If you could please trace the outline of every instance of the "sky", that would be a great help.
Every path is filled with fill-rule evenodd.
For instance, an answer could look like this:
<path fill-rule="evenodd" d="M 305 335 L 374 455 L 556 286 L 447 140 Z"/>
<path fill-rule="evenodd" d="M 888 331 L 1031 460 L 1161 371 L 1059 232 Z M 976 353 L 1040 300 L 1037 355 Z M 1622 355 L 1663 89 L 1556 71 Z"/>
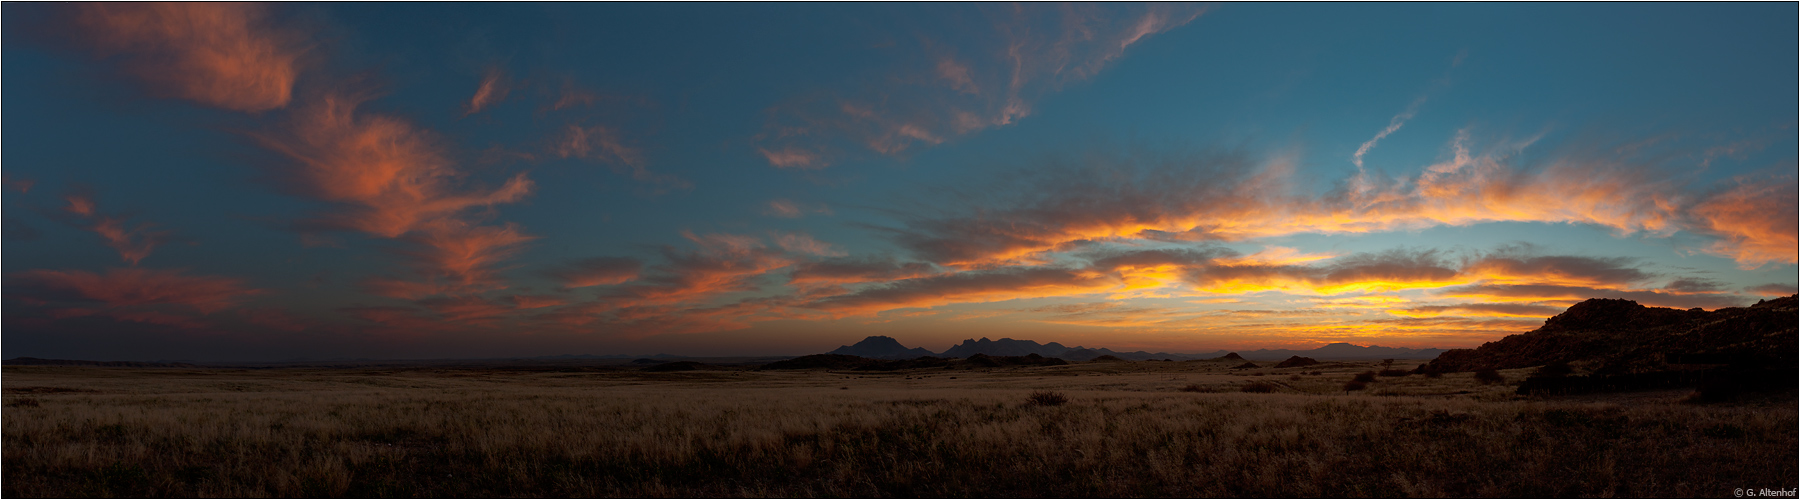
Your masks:
<path fill-rule="evenodd" d="M 795 355 L 822 352 L 878 334 L 939 352 L 964 339 L 985 337 L 1164 352 L 1313 347 L 1331 342 L 1400 347 L 1466 348 L 1528 330 L 1584 298 L 1626 298 L 1648 306 L 1718 309 L 1796 293 L 1797 54 L 1796 3 L 714 4 L 4 4 L 0 62 L 2 356 L 75 359 L 241 361 L 511 357 L 575 354 Z"/>

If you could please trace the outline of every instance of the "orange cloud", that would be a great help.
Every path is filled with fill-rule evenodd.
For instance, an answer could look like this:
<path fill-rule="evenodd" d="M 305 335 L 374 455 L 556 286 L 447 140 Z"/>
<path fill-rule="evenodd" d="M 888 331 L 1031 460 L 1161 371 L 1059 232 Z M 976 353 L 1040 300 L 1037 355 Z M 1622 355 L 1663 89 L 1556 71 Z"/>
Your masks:
<path fill-rule="evenodd" d="M 793 201 L 782 199 L 777 199 L 769 202 L 767 210 L 764 212 L 767 214 L 785 218 L 797 218 L 803 215 L 802 211 Z"/>
<path fill-rule="evenodd" d="M 804 254 L 828 257 L 839 257 L 848 256 L 847 252 L 837 248 L 831 244 L 819 241 L 804 233 L 786 233 L 777 235 L 775 239 L 778 246 L 787 251 Z"/>
<path fill-rule="evenodd" d="M 33 186 L 35 185 L 36 181 L 32 179 L 15 179 L 6 174 L 0 173 L 0 185 L 3 185 L 5 189 L 15 189 L 22 193 L 28 193 Z"/>
<path fill-rule="evenodd" d="M 546 275 L 561 282 L 564 288 L 581 288 L 594 286 L 620 284 L 637 278 L 643 266 L 642 262 L 636 259 L 621 257 L 600 257 L 576 261 L 560 268 L 549 271 Z"/>
<path fill-rule="evenodd" d="M 649 170 L 641 150 L 627 145 L 622 140 L 618 131 L 611 127 L 600 125 L 586 127 L 570 124 L 562 137 L 556 140 L 552 152 L 559 157 L 586 159 L 610 163 L 616 172 L 629 172 L 634 180 L 656 183 L 680 189 L 692 188 L 691 183 L 676 176 L 655 173 Z"/>
<path fill-rule="evenodd" d="M 492 267 L 534 237 L 523 234 L 517 225 L 486 226 L 472 222 L 472 210 L 520 200 L 529 195 L 535 186 L 524 174 L 514 175 L 500 187 L 491 190 L 461 187 L 465 172 L 455 167 L 433 136 L 398 118 L 357 112 L 363 98 L 328 95 L 298 110 L 284 132 L 260 137 L 266 146 L 293 159 L 291 167 L 275 173 L 284 187 L 307 196 L 337 204 L 339 209 L 321 216 L 309 225 L 322 228 L 354 230 L 385 238 L 403 239 L 413 246 L 400 251 L 415 260 L 416 278 L 370 277 L 363 282 L 366 290 L 380 295 L 411 298 L 443 293 L 465 293 L 502 287 Z"/>
<path fill-rule="evenodd" d="M 435 220 L 455 217 L 468 209 L 518 201 L 531 193 L 534 184 L 521 173 L 494 190 L 463 190 L 454 185 L 465 174 L 456 169 L 432 136 L 397 118 L 356 112 L 364 98 L 330 95 L 297 111 L 285 134 L 262 136 L 264 144 L 294 160 L 293 168 L 278 173 L 283 186 L 315 198 L 341 204 L 345 210 L 322 221 L 328 225 L 360 231 L 387 238 L 394 238 L 418 229 Z"/>
<path fill-rule="evenodd" d="M 597 126 L 584 128 L 577 125 L 569 125 L 564 136 L 555 146 L 555 153 L 561 158 L 586 158 L 612 161 L 635 167 L 643 165 L 641 151 L 625 146 L 620 140 L 617 133 L 611 127 Z"/>
<path fill-rule="evenodd" d="M 805 169 L 822 168 L 829 165 L 820 159 L 817 153 L 792 147 L 775 150 L 758 148 L 758 152 L 773 166 L 786 169 Z"/>
<path fill-rule="evenodd" d="M 84 271 L 33 270 L 13 274 L 14 281 L 8 285 L 26 298 L 43 303 L 54 302 L 97 303 L 103 307 L 177 305 L 204 315 L 233 307 L 237 301 L 263 291 L 244 287 L 242 279 L 212 276 L 189 276 L 180 271 L 131 268 L 115 268 L 100 274 Z"/>
<path fill-rule="evenodd" d="M 147 3 L 77 3 L 76 23 L 82 32 L 81 39 L 103 55 L 129 54 L 123 69 L 149 84 L 157 93 L 236 111 L 257 112 L 285 107 L 289 102 L 305 48 L 303 35 L 268 22 L 266 9 L 262 4 L 236 3 Z"/>
<path fill-rule="evenodd" d="M 500 70 L 496 68 L 490 70 L 486 73 L 476 91 L 466 106 L 465 116 L 475 114 L 500 101 L 505 99 L 510 89 Z"/>
<path fill-rule="evenodd" d="M 926 260 L 949 266 L 978 267 L 1024 263 L 1075 242 L 1127 240 L 1186 241 L 1241 241 L 1298 234 L 1373 233 L 1496 222 L 1574 223 L 1612 228 L 1619 234 L 1644 233 L 1661 237 L 1684 229 L 1723 238 L 1710 251 L 1732 255 L 1743 265 L 1794 261 L 1794 228 L 1786 222 L 1794 208 L 1792 183 L 1777 187 L 1740 187 L 1695 206 L 1673 176 L 1629 159 L 1570 155 L 1529 170 L 1512 167 L 1510 159 L 1531 142 L 1504 144 L 1476 153 L 1466 132 L 1453 140 L 1451 159 L 1432 165 L 1414 178 L 1389 182 L 1358 175 L 1322 196 L 1295 187 L 1293 158 L 1278 157 L 1259 164 L 1239 155 L 1205 157 L 1151 169 L 1101 163 L 1082 169 L 1046 168 L 1028 184 L 987 186 L 985 191 L 1003 193 L 942 209 L 941 215 L 920 214 L 892 232 L 895 241 Z M 1683 215 L 1692 206 L 1695 216 Z"/>
<path fill-rule="evenodd" d="M 66 210 L 81 217 L 94 220 L 93 225 L 85 228 L 103 237 L 107 246 L 114 249 L 124 261 L 135 265 L 148 256 L 167 234 L 163 232 L 149 231 L 150 224 L 141 224 L 129 231 L 121 217 L 100 214 L 95 203 L 89 196 L 81 194 L 72 194 L 65 197 L 69 204 Z"/>
<path fill-rule="evenodd" d="M 1706 248 L 1706 252 L 1735 259 L 1741 269 L 1754 269 L 1768 262 L 1795 263 L 1800 250 L 1796 235 L 1800 228 L 1800 204 L 1796 200 L 1797 187 L 1791 177 L 1771 182 L 1749 182 L 1740 180 L 1739 184 L 1696 205 L 1690 212 L 1700 231 L 1722 238 Z"/>
<path fill-rule="evenodd" d="M 886 310 L 908 308 L 924 308 L 959 303 L 995 302 L 1025 298 L 1082 295 L 1109 292 L 1120 287 L 1121 281 L 1101 273 L 1052 268 L 1010 268 L 993 270 L 973 271 L 895 281 L 845 294 L 817 299 L 800 306 L 832 313 L 836 317 L 871 315 Z"/>
<path fill-rule="evenodd" d="M 689 303 L 712 298 L 725 293 L 757 290 L 757 280 L 770 272 L 790 265 L 794 262 L 782 253 L 765 248 L 756 237 L 725 234 L 698 235 L 684 231 L 682 235 L 699 246 L 699 250 L 683 252 L 665 246 L 662 252 L 669 264 L 658 269 L 659 273 L 638 279 L 637 283 L 621 287 L 616 294 L 602 298 L 616 307 Z"/>
<path fill-rule="evenodd" d="M 1476 317 L 1502 317 L 1547 318 L 1560 313 L 1567 308 L 1554 306 L 1508 303 L 1497 304 L 1468 304 L 1419 306 L 1401 309 L 1388 309 L 1388 313 L 1393 315 L 1414 318 L 1421 318 L 1445 316 Z"/>

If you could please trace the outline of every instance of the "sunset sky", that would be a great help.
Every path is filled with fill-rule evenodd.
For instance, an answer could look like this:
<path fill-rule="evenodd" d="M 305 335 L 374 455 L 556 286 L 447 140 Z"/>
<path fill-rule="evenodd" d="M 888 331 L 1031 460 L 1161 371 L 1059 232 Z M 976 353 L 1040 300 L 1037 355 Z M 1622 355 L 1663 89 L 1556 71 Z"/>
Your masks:
<path fill-rule="evenodd" d="M 1663 4 L 278 4 L 6 4 L 4 10 L 3 356 L 111 360 L 254 360 L 487 357 L 593 354 L 783 355 L 818 353 L 877 334 L 938 352 L 965 338 L 1006 337 L 1125 350 L 1200 352 L 1218 349 L 1311 348 L 1330 341 L 1399 347 L 1468 347 L 1533 328 L 1572 303 L 1597 296 L 1677 308 L 1740 306 L 1796 292 L 1797 52 L 1795 3 Z"/>

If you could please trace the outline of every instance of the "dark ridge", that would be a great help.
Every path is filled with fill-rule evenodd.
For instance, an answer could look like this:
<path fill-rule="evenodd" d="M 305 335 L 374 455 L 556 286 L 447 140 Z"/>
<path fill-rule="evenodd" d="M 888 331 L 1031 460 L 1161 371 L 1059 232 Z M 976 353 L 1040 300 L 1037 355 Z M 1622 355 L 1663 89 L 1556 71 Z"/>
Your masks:
<path fill-rule="evenodd" d="M 1559 394 L 1698 387 L 1704 392 L 1732 395 L 1743 391 L 1790 390 L 1794 384 L 1793 369 L 1800 361 L 1796 329 L 1798 295 L 1757 302 L 1750 306 L 1711 310 L 1646 307 L 1630 300 L 1590 298 L 1549 319 L 1540 328 L 1487 343 L 1477 348 L 1450 350 L 1414 371 L 1435 373 L 1549 366 L 1520 384 L 1520 394 Z M 1779 383 L 1760 379 L 1767 370 L 1786 370 L 1786 376 L 1772 378 Z"/>
<path fill-rule="evenodd" d="M 1260 368 L 1260 366 L 1252 362 L 1246 362 L 1242 364 L 1234 367 L 1231 369 L 1249 369 Z"/>
<path fill-rule="evenodd" d="M 644 369 L 644 371 L 653 372 L 692 371 L 701 369 L 709 366 L 702 363 L 691 361 L 679 361 L 659 364 Z"/>
<path fill-rule="evenodd" d="M 2 361 L 0 363 L 9 366 L 84 366 L 107 367 L 152 368 L 200 368 L 199 365 L 184 363 L 138 362 L 116 361 L 97 361 L 75 360 L 45 359 L 26 357 L 20 357 Z"/>

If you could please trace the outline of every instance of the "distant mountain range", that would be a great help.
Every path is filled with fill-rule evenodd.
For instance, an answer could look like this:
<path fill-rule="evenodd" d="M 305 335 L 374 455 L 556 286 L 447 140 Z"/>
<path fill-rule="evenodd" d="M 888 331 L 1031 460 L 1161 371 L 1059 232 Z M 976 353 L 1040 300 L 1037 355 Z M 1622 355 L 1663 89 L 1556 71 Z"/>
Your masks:
<path fill-rule="evenodd" d="M 842 346 L 828 353 L 880 359 L 912 359 L 924 356 L 952 358 L 965 358 L 977 354 L 992 356 L 1026 356 L 1032 354 L 1074 361 L 1087 361 L 1103 356 L 1112 356 L 1122 359 L 1137 360 L 1160 359 L 1186 360 L 1219 358 L 1232 352 L 1223 350 L 1205 353 L 1177 353 L 1136 351 L 1120 352 L 1105 348 L 1069 347 L 1055 342 L 1040 344 L 1032 340 L 998 339 L 969 339 L 940 353 L 917 347 L 907 348 L 891 337 L 872 335 L 853 345 Z M 1235 352 L 1246 359 L 1279 360 L 1295 356 L 1323 359 L 1347 360 L 1358 359 L 1432 359 L 1445 350 L 1434 348 L 1420 349 L 1361 346 L 1345 343 L 1332 343 L 1311 350 L 1267 349 Z"/>

